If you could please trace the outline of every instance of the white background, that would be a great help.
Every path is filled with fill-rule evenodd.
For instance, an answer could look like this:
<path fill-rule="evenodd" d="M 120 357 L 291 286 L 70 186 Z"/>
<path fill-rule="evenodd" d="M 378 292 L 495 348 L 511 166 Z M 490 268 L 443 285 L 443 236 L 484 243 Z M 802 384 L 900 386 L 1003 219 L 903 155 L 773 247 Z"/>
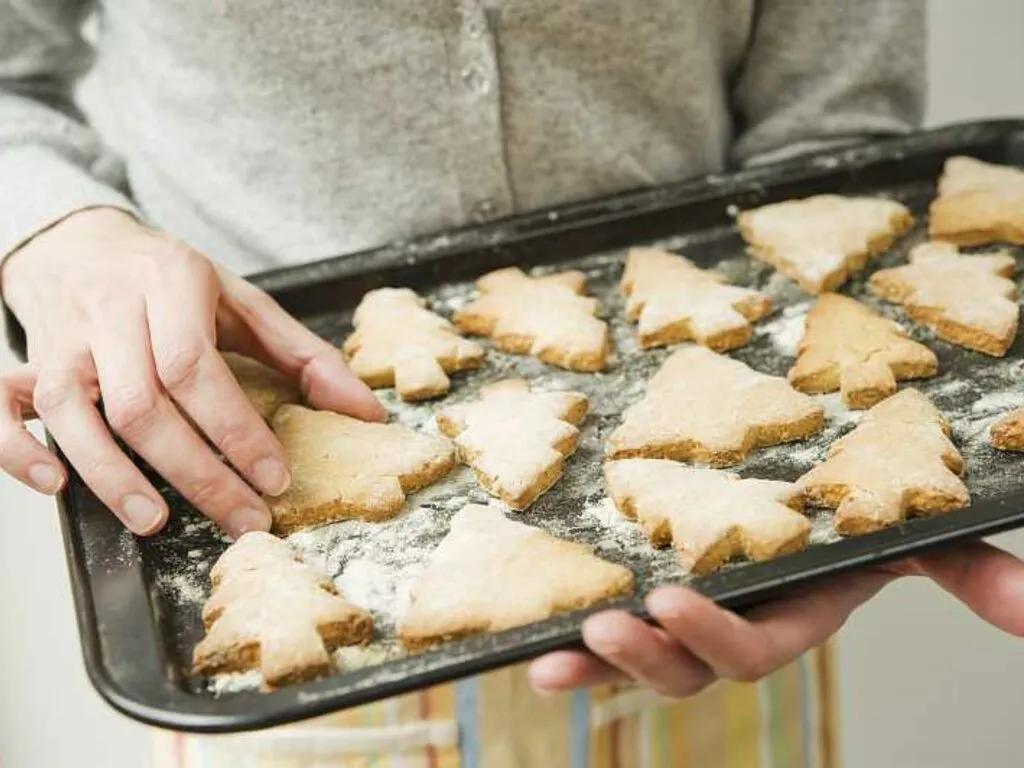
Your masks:
<path fill-rule="evenodd" d="M 1024 644 L 987 627 L 927 582 L 903 582 L 891 587 L 851 619 L 840 640 L 842 741 L 845 765 L 851 768 L 952 768 L 967 765 L 999 768 L 1024 765 L 1021 716 L 1024 711 Z M 148 730 L 114 713 L 92 690 L 83 672 L 54 505 L 2 476 L 0 483 L 0 604 L 4 628 L 0 635 L 0 764 L 6 768 L 146 768 L 152 764 Z M 930 125 L 993 116 L 1024 116 L 1024 4 L 1016 0 L 933 0 L 930 6 Z M 999 541 L 1024 556 L 1024 532 L 1003 536 Z M 3 365 L 11 362 L 5 351 Z"/>

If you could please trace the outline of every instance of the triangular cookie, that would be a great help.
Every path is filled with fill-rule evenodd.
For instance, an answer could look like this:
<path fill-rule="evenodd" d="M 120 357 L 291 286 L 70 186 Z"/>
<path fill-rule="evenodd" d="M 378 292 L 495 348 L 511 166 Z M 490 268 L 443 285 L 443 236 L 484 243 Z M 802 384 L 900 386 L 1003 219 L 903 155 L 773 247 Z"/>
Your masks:
<path fill-rule="evenodd" d="M 453 639 L 480 632 L 496 632 L 549 618 L 556 613 L 583 609 L 603 600 L 633 592 L 633 576 L 629 570 L 596 557 L 587 546 L 557 538 L 537 528 L 510 520 L 494 506 L 468 505 L 454 516 L 449 533 L 431 555 L 428 564 L 410 591 L 410 603 L 398 630 L 407 648 L 420 649 L 440 641 Z"/>
<path fill-rule="evenodd" d="M 802 507 L 802 498 L 792 483 L 755 479 L 742 479 L 736 474 L 720 470 L 687 467 L 672 461 L 659 459 L 627 459 L 605 463 L 605 477 L 610 496 L 623 515 L 640 523 L 656 546 L 674 545 L 679 551 L 683 566 L 698 574 L 711 572 L 734 557 L 743 556 L 756 561 L 763 561 L 803 549 L 807 543 L 811 525 L 799 511 Z"/>
<path fill-rule="evenodd" d="M 461 460 L 473 467 L 481 486 L 516 510 L 523 510 L 554 484 L 562 474 L 565 458 L 575 450 L 579 433 L 577 425 L 584 419 L 588 408 L 587 396 L 577 392 L 533 392 L 523 379 L 509 379 L 481 387 L 479 400 L 447 407 L 437 413 L 436 419 L 441 432 L 454 439 Z"/>
<path fill-rule="evenodd" d="M 908 338 L 905 331 L 896 323 L 880 316 L 868 306 L 839 294 L 826 294 L 819 297 L 807 316 L 804 336 L 798 346 L 798 357 L 787 377 L 796 389 L 809 393 L 822 393 L 840 390 L 845 404 L 854 409 L 868 408 L 897 391 L 897 380 L 935 376 L 938 366 L 937 357 L 926 347 Z"/>
<path fill-rule="evenodd" d="M 354 331 L 345 341 L 343 349 L 355 374 L 372 388 L 393 387 L 405 401 L 423 400 L 445 394 L 450 388 L 449 373 L 480 367 L 484 359 L 484 349 L 476 343 L 461 337 L 455 327 L 444 318 L 426 309 L 424 300 L 411 290 L 403 288 L 382 288 L 367 292 L 353 314 Z"/>
<path fill-rule="evenodd" d="M 1001 450 L 1016 451 L 1024 451 L 1024 408 L 1019 408 L 1005 414 L 990 428 L 990 439 L 993 446 Z"/>
<path fill-rule="evenodd" d="M 957 156 L 947 159 L 938 184 L 938 197 L 933 201 L 930 209 L 929 234 L 933 238 L 963 245 L 977 245 L 1000 241 L 1024 246 L 1024 170 L 1010 166 L 991 164 L 969 157 Z"/>
<path fill-rule="evenodd" d="M 622 423 L 609 437 L 605 450 L 610 458 L 646 457 L 705 462 L 720 466 L 738 463 L 754 448 L 802 439 L 821 430 L 824 425 L 824 410 L 810 397 L 795 391 L 785 379 L 757 372 L 740 362 L 698 346 L 689 346 L 672 353 L 649 382 L 644 398 L 625 410 Z"/>
<path fill-rule="evenodd" d="M 959 254 L 956 246 L 948 243 L 931 242 L 918 245 L 911 251 L 909 265 L 877 271 L 871 278 L 870 285 L 875 293 L 890 301 L 902 304 L 915 320 L 934 329 L 939 337 L 956 344 L 995 356 L 1003 356 L 1014 340 L 1018 328 L 1019 310 L 1015 300 L 1016 287 L 1011 278 L 1015 265 L 1013 257 L 1003 251 L 973 255 Z"/>
<path fill-rule="evenodd" d="M 913 218 L 906 207 L 894 201 L 867 197 L 848 197 L 827 194 L 776 203 L 740 213 L 738 220 L 741 234 L 749 244 L 752 255 L 773 266 L 796 282 L 807 292 L 814 293 L 836 290 L 854 274 L 863 269 L 870 258 L 883 252 L 913 224 Z"/>
<path fill-rule="evenodd" d="M 285 493 L 267 499 L 273 519 L 273 531 L 283 533 L 344 519 L 378 520 L 392 516 L 401 510 L 406 494 L 431 484 L 447 474 L 454 466 L 454 449 L 446 439 L 418 433 L 402 425 L 371 423 L 327 411 L 316 411 L 293 405 L 284 405 L 275 414 L 272 426 L 290 461 L 292 483 Z"/>
<path fill-rule="evenodd" d="M 270 420 L 280 406 L 287 403 L 297 403 L 302 399 L 298 387 L 282 373 L 251 358 L 235 353 L 223 352 L 222 356 L 255 410 L 266 420 Z"/>
<path fill-rule="evenodd" d="M 459 328 L 467 333 L 491 337 L 500 349 L 515 354 L 530 354 L 548 363 L 576 371 L 598 371 L 605 367 L 611 349 L 607 325 L 595 316 L 598 308 L 597 300 L 583 295 L 586 281 L 581 271 L 560 272 L 539 277 L 530 277 L 517 268 L 511 267 L 486 274 L 476 281 L 481 296 L 455 313 L 455 321 Z"/>
<path fill-rule="evenodd" d="M 641 347 L 648 348 L 688 341 L 694 341 L 715 350 L 724 351 L 744 345 L 752 337 L 751 324 L 769 314 L 772 309 L 771 298 L 757 291 L 727 284 L 725 276 L 712 270 L 699 269 L 683 256 L 651 248 L 634 248 L 629 253 L 620 288 L 627 300 L 626 311 L 630 319 L 637 322 Z"/>
<path fill-rule="evenodd" d="M 203 609 L 203 619 L 208 633 L 194 650 L 195 673 L 207 675 L 260 668 L 267 687 L 275 687 L 326 674 L 330 668 L 329 652 L 338 646 L 367 643 L 374 631 L 370 614 L 344 600 L 327 576 L 304 562 L 288 544 L 268 533 L 249 531 L 225 551 L 211 570 L 213 590 Z"/>
<path fill-rule="evenodd" d="M 868 533 L 900 522 L 909 516 L 935 515 L 967 506 L 970 501 L 969 493 L 959 476 L 963 469 L 962 458 L 948 437 L 948 423 L 926 397 L 913 389 L 906 389 L 880 403 L 866 413 L 854 430 L 832 444 L 825 462 L 813 468 L 797 482 L 809 505 L 836 508 L 835 529 L 845 535 Z"/>

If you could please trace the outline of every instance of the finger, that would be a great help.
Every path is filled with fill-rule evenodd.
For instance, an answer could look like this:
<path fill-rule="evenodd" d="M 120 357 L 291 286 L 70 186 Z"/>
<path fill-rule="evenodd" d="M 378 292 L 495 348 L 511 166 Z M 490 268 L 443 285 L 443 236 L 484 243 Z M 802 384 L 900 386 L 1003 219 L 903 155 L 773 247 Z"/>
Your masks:
<path fill-rule="evenodd" d="M 578 651 L 559 651 L 543 656 L 531 663 L 528 672 L 528 678 L 534 689 L 540 693 L 550 693 L 617 681 L 626 677 L 622 671 L 589 653 Z"/>
<path fill-rule="evenodd" d="M 67 478 L 66 470 L 56 457 L 28 432 L 23 422 L 26 401 L 30 403 L 36 377 L 35 371 L 27 366 L 20 367 L 0 379 L 0 468 L 23 483 L 40 492 L 51 495 L 56 493 L 65 485 Z"/>
<path fill-rule="evenodd" d="M 715 678 L 708 666 L 664 632 L 623 611 L 605 611 L 586 618 L 582 628 L 583 639 L 588 648 L 607 663 L 621 670 L 640 683 L 663 695 L 678 697 L 692 695 L 707 686 Z"/>
<path fill-rule="evenodd" d="M 150 535 L 160 530 L 166 522 L 168 511 L 166 504 L 157 492 L 117 445 L 90 396 L 90 379 L 94 378 L 91 362 L 85 352 L 61 358 L 67 361 L 64 365 L 41 369 L 34 395 L 34 408 L 73 467 L 77 470 L 83 481 L 108 508 L 112 510 L 131 531 L 140 535 Z"/>
<path fill-rule="evenodd" d="M 112 429 L 162 476 L 204 514 L 212 519 L 232 537 L 249 530 L 268 530 L 271 516 L 262 498 L 218 458 L 160 389 L 147 336 L 144 308 L 140 301 L 137 306 L 111 307 L 108 311 L 109 327 L 118 329 L 116 335 L 105 329 L 93 328 L 93 351 L 107 418 Z"/>
<path fill-rule="evenodd" d="M 1008 552 L 982 542 L 973 542 L 914 559 L 918 572 L 931 578 L 944 589 L 958 598 L 981 618 L 1011 634 L 1024 637 L 1024 562 Z"/>
<path fill-rule="evenodd" d="M 269 363 L 298 381 L 307 401 L 316 408 L 332 410 L 367 420 L 378 421 L 386 418 L 387 412 L 371 391 L 345 364 L 339 350 L 321 339 L 288 314 L 269 296 L 243 280 L 228 274 L 221 274 L 224 285 L 224 300 L 255 337 Z"/>
<path fill-rule="evenodd" d="M 257 414 L 217 349 L 209 322 L 204 323 L 204 318 L 213 319 L 217 298 L 201 288 L 192 290 L 180 285 L 181 290 L 162 291 L 147 298 L 146 308 L 157 375 L 163 387 L 234 467 L 262 492 L 274 496 L 284 493 L 291 481 L 284 450 L 264 420 Z"/>
<path fill-rule="evenodd" d="M 883 587 L 894 576 L 866 571 L 842 577 L 793 597 L 780 600 L 752 609 L 745 618 L 721 607 L 695 591 L 679 587 L 662 587 L 648 595 L 646 605 L 652 616 L 668 634 L 702 660 L 720 677 L 743 681 L 757 680 L 795 659 L 805 651 L 820 644 L 838 629 L 853 610 Z"/>

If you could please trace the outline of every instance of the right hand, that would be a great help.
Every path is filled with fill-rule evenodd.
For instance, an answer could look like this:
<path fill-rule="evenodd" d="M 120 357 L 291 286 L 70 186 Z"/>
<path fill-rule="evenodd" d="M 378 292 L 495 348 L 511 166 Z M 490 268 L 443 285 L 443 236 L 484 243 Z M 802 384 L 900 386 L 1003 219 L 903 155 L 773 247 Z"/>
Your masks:
<path fill-rule="evenodd" d="M 148 535 L 160 531 L 169 516 L 166 502 L 115 441 L 114 433 L 229 536 L 270 527 L 270 511 L 258 492 L 277 495 L 290 485 L 285 453 L 267 424 L 253 410 L 218 351 L 219 347 L 256 357 L 296 380 L 312 407 L 335 410 L 368 420 L 381 420 L 386 413 L 371 391 L 349 371 L 337 350 L 285 313 L 269 296 L 173 238 L 144 226 L 129 214 L 113 209 L 93 209 L 76 213 L 32 239 L 9 258 L 2 273 L 3 297 L 26 331 L 28 363 L 0 378 L 0 468 L 43 493 L 57 493 L 67 481 L 66 467 L 26 431 L 23 421 L 37 414 L 86 484 L 135 534 Z M 220 451 L 235 471 L 217 457 L 210 443 Z M 97 409 L 101 398 L 106 420 Z"/>

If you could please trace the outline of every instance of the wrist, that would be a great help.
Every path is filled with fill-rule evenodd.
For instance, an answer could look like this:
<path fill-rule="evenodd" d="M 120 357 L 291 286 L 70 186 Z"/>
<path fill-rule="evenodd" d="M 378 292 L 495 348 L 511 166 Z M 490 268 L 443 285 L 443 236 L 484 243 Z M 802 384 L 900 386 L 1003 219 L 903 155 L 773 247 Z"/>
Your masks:
<path fill-rule="evenodd" d="M 17 297 L 23 293 L 27 282 L 31 282 L 36 260 L 49 251 L 56 252 L 71 248 L 83 238 L 107 235 L 131 227 L 141 226 L 135 216 L 123 209 L 105 206 L 81 209 L 73 212 L 37 233 L 8 255 L 0 264 L 0 292 L 4 301 L 16 311 Z"/>

